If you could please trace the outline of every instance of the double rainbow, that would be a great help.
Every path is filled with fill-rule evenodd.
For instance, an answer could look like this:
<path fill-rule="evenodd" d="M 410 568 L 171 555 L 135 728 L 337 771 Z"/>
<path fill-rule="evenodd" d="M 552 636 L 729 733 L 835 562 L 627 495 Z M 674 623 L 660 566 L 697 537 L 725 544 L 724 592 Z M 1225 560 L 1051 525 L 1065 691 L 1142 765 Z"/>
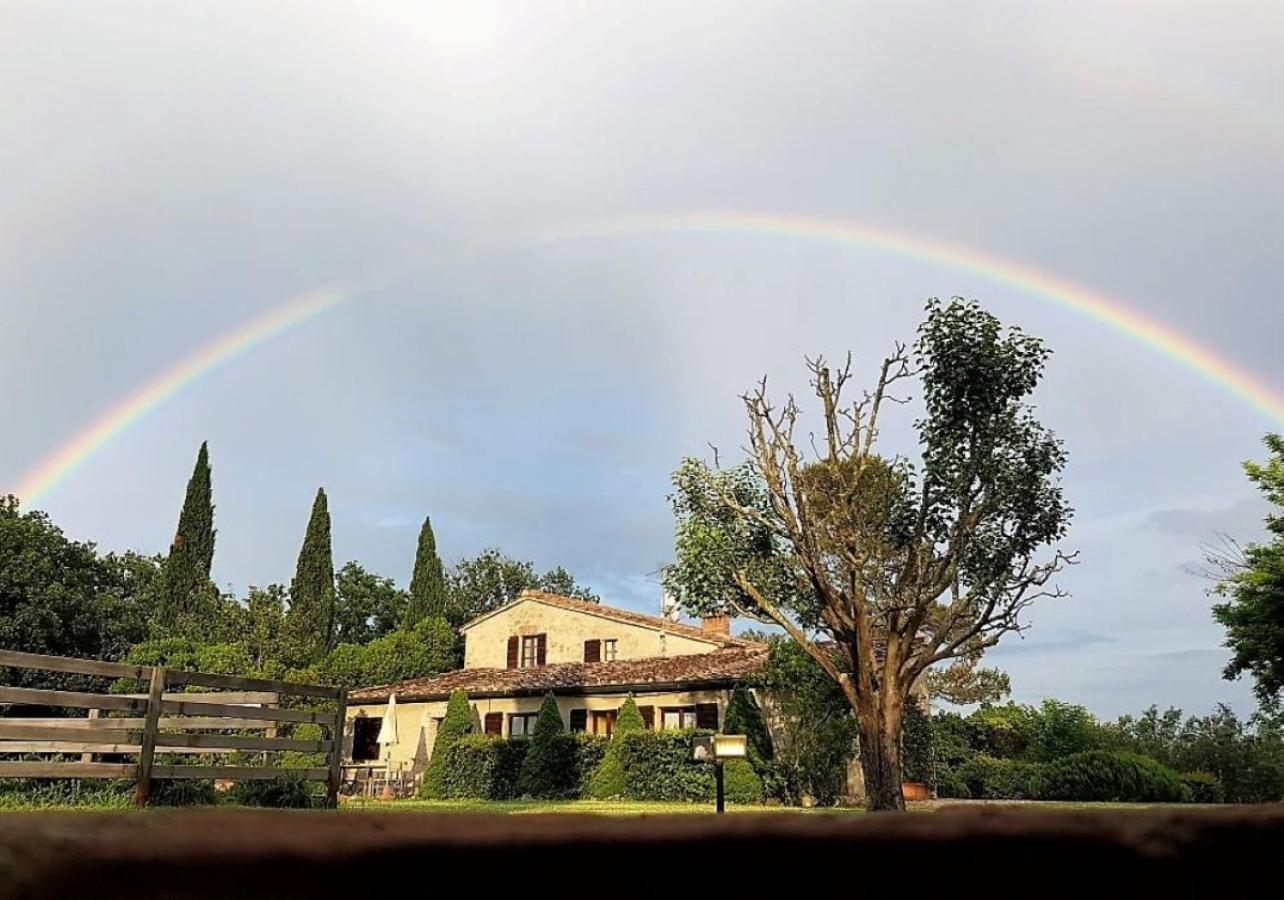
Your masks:
<path fill-rule="evenodd" d="M 1129 308 L 1122 302 L 1031 267 L 956 244 L 889 229 L 832 219 L 770 213 L 714 211 L 672 214 L 612 220 L 600 224 L 548 232 L 541 239 L 546 242 L 625 236 L 689 234 L 742 235 L 826 243 L 882 252 L 982 276 L 1091 319 L 1167 358 L 1240 399 L 1275 424 L 1284 424 L 1284 394 L 1272 385 L 1169 326 Z M 353 287 L 330 287 L 295 297 L 206 344 L 131 393 L 35 465 L 20 480 L 14 492 L 29 505 L 39 501 L 96 452 L 163 403 L 212 372 L 284 331 L 294 328 L 362 293 Z"/>

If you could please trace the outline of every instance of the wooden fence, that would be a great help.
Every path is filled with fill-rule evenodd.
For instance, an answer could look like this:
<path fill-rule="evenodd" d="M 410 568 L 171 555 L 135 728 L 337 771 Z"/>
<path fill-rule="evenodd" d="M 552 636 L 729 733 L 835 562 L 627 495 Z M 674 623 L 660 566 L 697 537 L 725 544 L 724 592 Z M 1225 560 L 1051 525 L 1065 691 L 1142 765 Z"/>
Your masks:
<path fill-rule="evenodd" d="M 339 790 L 347 691 L 334 687 L 69 658 L 0 650 L 0 670 L 6 667 L 108 678 L 137 679 L 148 683 L 148 693 L 136 695 L 40 689 L 0 685 L 0 705 L 88 709 L 88 718 L 46 718 L 0 717 L 0 777 L 33 778 L 120 778 L 136 780 L 135 803 L 146 805 L 154 779 L 264 780 L 287 777 L 326 782 L 328 803 L 335 804 Z M 219 755 L 262 751 L 264 765 L 156 764 L 156 754 Z M 326 753 L 325 767 L 285 768 L 265 764 L 268 752 Z M 276 729 L 282 723 L 311 723 L 326 729 L 324 739 L 310 740 L 276 737 Z M 4 759 L 15 754 L 80 755 L 78 761 Z M 188 685 L 226 692 L 178 693 L 167 690 Z M 131 762 L 94 761 L 97 755 L 137 757 Z M 297 698 L 312 708 L 280 705 L 282 697 Z M 262 735 L 227 734 L 247 730 L 264 731 Z"/>

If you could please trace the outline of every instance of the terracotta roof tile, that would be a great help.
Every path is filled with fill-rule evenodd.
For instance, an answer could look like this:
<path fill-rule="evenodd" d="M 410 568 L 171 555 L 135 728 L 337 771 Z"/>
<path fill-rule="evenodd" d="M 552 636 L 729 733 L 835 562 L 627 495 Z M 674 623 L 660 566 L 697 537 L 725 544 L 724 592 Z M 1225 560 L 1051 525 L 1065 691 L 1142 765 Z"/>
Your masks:
<path fill-rule="evenodd" d="M 464 690 L 471 696 L 499 695 L 504 696 L 555 693 L 589 693 L 654 687 L 720 684 L 732 684 L 760 671 L 766 659 L 768 648 L 764 644 L 740 641 L 741 646 L 720 649 L 711 653 L 593 663 L 564 663 L 516 669 L 475 668 L 457 670 L 426 678 L 409 680 L 395 684 L 357 689 L 348 694 L 352 704 L 385 702 L 394 691 L 399 702 L 445 699 L 454 690 Z"/>
<path fill-rule="evenodd" d="M 483 615 L 464 625 L 461 631 L 465 631 L 475 622 L 522 600 L 532 600 L 565 609 L 597 616 L 629 624 L 664 630 L 670 633 L 729 647 L 744 647 L 753 646 L 755 642 L 732 636 L 706 631 L 700 627 L 663 618 L 538 590 L 528 589 L 521 592 L 511 603 Z"/>

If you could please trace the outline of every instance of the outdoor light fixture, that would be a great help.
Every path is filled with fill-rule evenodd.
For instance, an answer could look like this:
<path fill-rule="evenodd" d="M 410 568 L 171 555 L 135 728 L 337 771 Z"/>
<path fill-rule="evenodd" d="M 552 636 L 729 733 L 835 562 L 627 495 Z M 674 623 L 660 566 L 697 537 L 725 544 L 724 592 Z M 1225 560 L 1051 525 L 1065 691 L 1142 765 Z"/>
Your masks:
<path fill-rule="evenodd" d="M 718 734 L 710 736 L 698 736 L 693 741 L 693 759 L 702 762 L 710 762 L 714 765 L 716 790 L 716 812 L 720 814 L 725 811 L 724 762 L 729 759 L 744 759 L 747 754 L 747 741 L 745 735 Z"/>

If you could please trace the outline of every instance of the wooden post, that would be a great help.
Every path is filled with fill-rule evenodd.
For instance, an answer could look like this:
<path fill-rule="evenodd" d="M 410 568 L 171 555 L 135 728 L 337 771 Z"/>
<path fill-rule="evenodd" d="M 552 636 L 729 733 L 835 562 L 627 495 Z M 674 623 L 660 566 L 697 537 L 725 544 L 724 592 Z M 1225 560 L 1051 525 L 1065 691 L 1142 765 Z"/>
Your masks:
<path fill-rule="evenodd" d="M 327 805 L 331 807 L 337 807 L 340 784 L 342 772 L 341 767 L 343 756 L 343 752 L 347 699 L 347 689 L 340 689 L 337 700 L 336 723 L 331 733 L 332 741 L 329 760 L 329 774 L 327 790 Z"/>
<path fill-rule="evenodd" d="M 161 666 L 156 666 L 152 670 L 139 757 L 134 800 L 136 806 L 142 807 L 147 804 L 150 793 L 152 768 L 160 715 L 162 710 L 163 696 L 166 685 L 166 669 Z"/>
<path fill-rule="evenodd" d="M 94 753 L 90 752 L 82 753 L 81 762 L 84 763 L 94 763 Z M 88 712 L 88 719 L 98 719 L 100 712 L 98 709 L 90 709 Z"/>

